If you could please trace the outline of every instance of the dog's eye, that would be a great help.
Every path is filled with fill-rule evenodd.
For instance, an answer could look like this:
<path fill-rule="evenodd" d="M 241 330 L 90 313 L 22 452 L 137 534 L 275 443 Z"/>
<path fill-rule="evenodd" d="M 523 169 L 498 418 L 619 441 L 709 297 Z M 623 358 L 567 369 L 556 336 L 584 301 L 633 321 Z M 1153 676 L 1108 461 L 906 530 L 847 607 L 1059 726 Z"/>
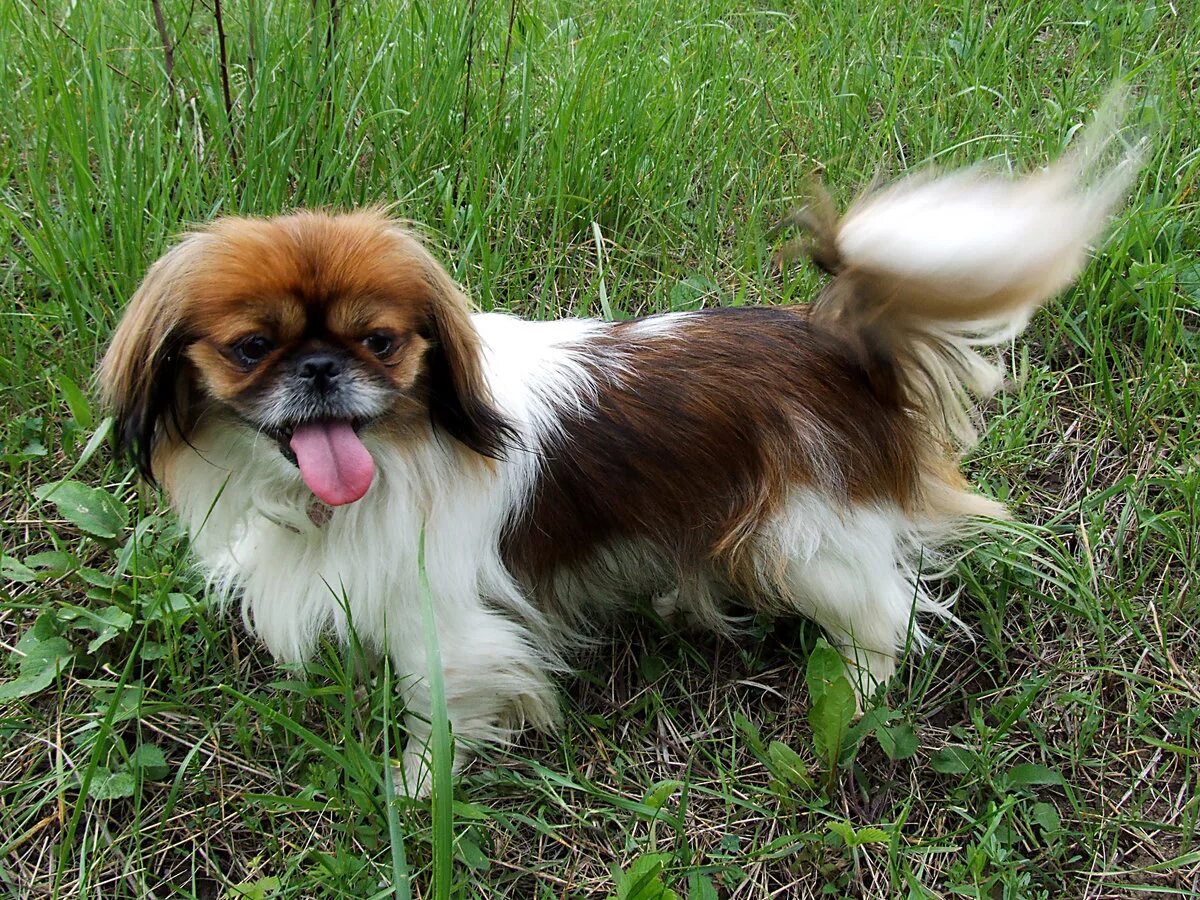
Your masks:
<path fill-rule="evenodd" d="M 272 340 L 262 335 L 251 335 L 234 344 L 231 349 L 234 356 L 242 365 L 251 366 L 261 361 L 274 349 L 275 345 Z"/>
<path fill-rule="evenodd" d="M 386 356 L 391 352 L 395 345 L 395 341 L 392 335 L 386 332 L 374 332 L 362 338 L 361 343 L 368 351 L 378 357 L 382 358 Z"/>

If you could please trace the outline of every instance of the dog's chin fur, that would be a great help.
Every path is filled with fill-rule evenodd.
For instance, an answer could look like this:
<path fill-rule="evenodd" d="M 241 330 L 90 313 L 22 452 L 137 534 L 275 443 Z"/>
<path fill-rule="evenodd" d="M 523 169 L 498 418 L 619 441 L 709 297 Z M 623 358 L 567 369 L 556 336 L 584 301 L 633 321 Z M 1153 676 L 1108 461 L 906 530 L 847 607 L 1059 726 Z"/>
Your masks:
<path fill-rule="evenodd" d="M 609 323 L 592 320 L 531 322 L 496 313 L 468 316 L 464 298 L 454 313 L 443 312 L 425 368 L 444 344 L 458 355 L 448 379 L 457 413 L 396 416 L 363 429 L 362 440 L 375 462 L 375 480 L 362 500 L 332 509 L 320 506 L 275 441 L 247 426 L 208 387 L 216 378 L 202 367 L 179 366 L 188 336 L 171 332 L 200 260 L 155 267 L 115 339 L 101 376 L 130 446 L 165 487 L 217 596 L 240 604 L 245 623 L 280 661 L 304 662 L 324 637 L 346 641 L 352 628 L 366 649 L 389 656 L 404 680 L 412 742 L 406 754 L 406 790 L 418 794 L 429 786 L 421 755 L 430 710 L 418 560 L 422 533 L 450 719 L 461 739 L 504 742 L 523 725 L 552 730 L 559 716 L 552 678 L 573 646 L 595 637 L 612 614 L 649 599 L 664 617 L 723 631 L 736 631 L 735 608 L 808 616 L 840 647 L 862 696 L 889 680 L 903 649 L 925 645 L 921 616 L 952 617 L 948 605 L 927 592 L 975 522 L 1004 515 L 1001 506 L 974 493 L 959 474 L 958 458 L 975 436 L 968 392 L 985 393 L 1002 381 L 996 366 L 978 352 L 1018 332 L 1035 309 L 1071 282 L 1134 166 L 1130 154 L 1109 174 L 1081 187 L 1096 147 L 1088 145 L 1047 172 L 1016 181 L 969 172 L 912 179 L 858 202 L 841 222 L 813 207 L 814 255 L 834 276 L 815 305 L 796 309 L 720 309 Z M 386 233 L 412 238 L 381 215 L 302 216 L 250 221 L 258 241 L 275 225 L 305 251 L 338 260 L 339 245 L 321 236 L 361 232 L 364 245 Z M 156 388 L 158 422 L 146 423 L 147 366 L 172 382 Z M 238 253 L 239 229 L 227 221 L 216 229 L 225 259 Z M 416 387 L 406 403 L 434 403 Z"/>

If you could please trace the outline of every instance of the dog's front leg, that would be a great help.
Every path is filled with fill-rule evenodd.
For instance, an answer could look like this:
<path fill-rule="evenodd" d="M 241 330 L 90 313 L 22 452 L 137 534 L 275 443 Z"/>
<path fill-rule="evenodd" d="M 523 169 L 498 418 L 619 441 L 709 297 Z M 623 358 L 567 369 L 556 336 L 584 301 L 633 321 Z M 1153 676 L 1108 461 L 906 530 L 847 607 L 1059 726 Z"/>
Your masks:
<path fill-rule="evenodd" d="M 471 758 L 470 745 L 480 742 L 507 743 L 520 728 L 528 725 L 545 731 L 558 724 L 557 698 L 548 674 L 552 666 L 546 656 L 538 651 L 527 628 L 480 603 L 468 609 L 439 610 L 437 650 L 446 712 L 453 742 L 452 760 L 432 759 L 431 724 L 433 703 L 430 662 L 421 637 L 391 648 L 397 671 L 415 673 L 404 690 L 409 738 L 400 763 L 394 772 L 397 791 L 411 797 L 425 797 L 430 793 L 434 768 L 448 764 L 456 775 Z"/>

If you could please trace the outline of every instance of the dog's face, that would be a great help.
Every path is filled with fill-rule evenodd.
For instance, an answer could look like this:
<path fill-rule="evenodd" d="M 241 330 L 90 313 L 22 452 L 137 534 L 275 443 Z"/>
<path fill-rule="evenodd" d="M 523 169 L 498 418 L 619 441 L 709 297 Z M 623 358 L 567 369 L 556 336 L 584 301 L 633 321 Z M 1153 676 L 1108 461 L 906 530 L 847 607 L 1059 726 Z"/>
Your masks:
<path fill-rule="evenodd" d="M 101 368 L 101 380 L 116 415 L 119 437 L 148 478 L 154 479 L 156 454 L 171 440 L 185 440 L 200 417 L 223 413 L 230 427 L 244 427 L 273 438 L 316 495 L 334 506 L 360 499 L 373 479 L 373 462 L 358 435 L 365 429 L 395 430 L 429 421 L 481 454 L 495 455 L 502 449 L 506 425 L 492 407 L 482 373 L 479 346 L 466 301 L 446 273 L 411 234 L 376 211 L 339 215 L 303 213 L 269 219 L 225 219 L 188 236 L 154 265 L 131 301 Z"/>

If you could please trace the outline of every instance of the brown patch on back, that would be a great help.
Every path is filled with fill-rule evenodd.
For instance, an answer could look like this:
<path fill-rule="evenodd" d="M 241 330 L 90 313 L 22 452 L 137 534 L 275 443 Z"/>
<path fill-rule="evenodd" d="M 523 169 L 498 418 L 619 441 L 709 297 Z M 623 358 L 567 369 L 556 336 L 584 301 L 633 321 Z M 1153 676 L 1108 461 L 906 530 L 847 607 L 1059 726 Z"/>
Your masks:
<path fill-rule="evenodd" d="M 584 351 L 599 388 L 598 404 L 582 412 L 562 410 L 564 436 L 546 450 L 546 466 L 527 516 L 515 524 L 504 547 L 514 570 L 541 584 L 562 567 L 584 565 L 597 549 L 624 541 L 647 541 L 658 546 L 680 574 L 717 570 L 730 582 L 744 581 L 744 544 L 794 486 L 813 485 L 849 504 L 885 500 L 910 508 L 917 493 L 922 442 L 911 418 L 899 404 L 873 391 L 870 376 L 853 349 L 837 336 L 812 325 L 805 309 L 731 308 L 694 313 L 665 334 L 639 330 L 641 320 L 616 324 L 607 335 L 589 340 Z"/>

